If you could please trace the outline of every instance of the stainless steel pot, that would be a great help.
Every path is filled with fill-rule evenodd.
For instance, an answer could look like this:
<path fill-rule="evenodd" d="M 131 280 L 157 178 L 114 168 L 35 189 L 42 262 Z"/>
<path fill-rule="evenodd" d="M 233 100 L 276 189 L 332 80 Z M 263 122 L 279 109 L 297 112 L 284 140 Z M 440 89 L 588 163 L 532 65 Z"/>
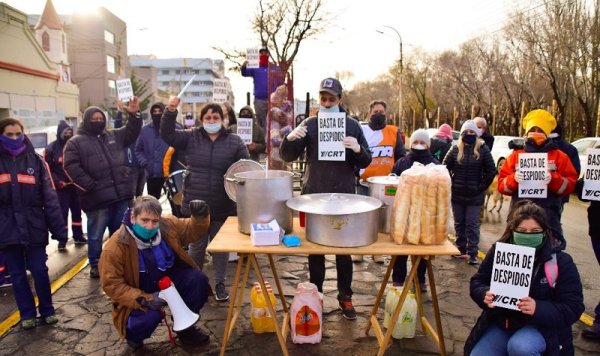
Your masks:
<path fill-rule="evenodd" d="M 399 180 L 399 176 L 393 175 L 387 176 L 376 176 L 367 178 L 369 192 L 369 196 L 380 200 L 383 204 L 383 210 L 380 215 L 379 226 L 379 232 L 384 233 L 390 233 L 392 212 L 392 208 Z"/>
<path fill-rule="evenodd" d="M 286 233 L 290 233 L 293 229 L 293 219 L 292 210 L 286 206 L 286 201 L 292 197 L 293 192 L 292 181 L 293 173 L 285 171 L 271 170 L 265 171 L 251 171 L 236 173 L 233 179 L 227 177 L 226 180 L 235 184 L 238 219 L 238 230 L 245 234 L 250 234 L 252 223 L 268 223 L 275 218 L 280 226 Z"/>
<path fill-rule="evenodd" d="M 379 216 L 382 202 L 374 198 L 352 194 L 324 193 L 326 194 L 307 194 L 289 199 L 286 206 L 305 213 L 306 239 L 312 242 L 323 245 L 337 247 L 355 247 L 369 245 L 377 241 Z"/>

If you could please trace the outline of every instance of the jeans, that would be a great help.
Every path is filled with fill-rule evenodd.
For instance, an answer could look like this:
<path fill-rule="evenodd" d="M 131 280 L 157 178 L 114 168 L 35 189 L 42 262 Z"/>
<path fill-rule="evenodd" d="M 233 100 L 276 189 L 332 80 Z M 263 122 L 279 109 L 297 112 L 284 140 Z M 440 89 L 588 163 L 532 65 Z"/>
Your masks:
<path fill-rule="evenodd" d="M 208 231 L 208 235 L 202 237 L 200 241 L 189 244 L 189 248 L 188 253 L 199 267 L 203 269 L 207 245 L 208 245 L 209 239 L 214 238 L 224 223 L 224 221 L 211 221 Z M 212 260 L 215 273 L 215 284 L 224 283 L 226 279 L 226 270 L 229 257 L 229 253 L 212 253 Z"/>
<path fill-rule="evenodd" d="M 173 268 L 168 274 L 181 297 L 190 310 L 195 313 L 199 312 L 207 300 L 209 287 L 208 284 L 208 277 L 202 272 L 192 268 Z M 145 339 L 150 337 L 162 320 L 161 312 L 154 310 L 147 310 L 146 312 L 139 310 L 135 310 L 130 313 L 127 321 L 126 330 L 126 339 L 139 343 Z"/>
<path fill-rule="evenodd" d="M 337 284 L 338 292 L 338 300 L 346 300 L 351 299 L 353 293 L 351 287 L 353 271 L 353 268 L 351 256 L 347 255 L 336 255 Z M 310 278 L 310 282 L 316 285 L 319 292 L 323 293 L 323 283 L 325 279 L 325 255 L 309 255 L 308 257 Z"/>
<path fill-rule="evenodd" d="M 466 205 L 452 202 L 452 207 L 454 218 L 454 222 L 456 234 L 456 244 L 461 254 L 465 254 L 466 253 L 471 256 L 477 256 L 478 250 L 478 244 L 480 237 L 480 227 L 479 216 L 481 208 L 481 205 Z"/>
<path fill-rule="evenodd" d="M 545 351 L 546 347 L 545 339 L 538 329 L 533 326 L 526 326 L 514 332 L 503 330 L 496 325 L 492 325 L 486 329 L 483 335 L 474 346 L 471 352 L 470 356 L 495 356 L 506 355 L 510 356 L 531 355 L 540 355 Z"/>
<path fill-rule="evenodd" d="M 112 204 L 107 207 L 87 212 L 88 251 L 88 258 L 91 267 L 97 267 L 102 250 L 103 236 L 107 227 L 109 231 L 109 236 L 113 234 L 120 226 L 123 219 L 123 216 L 128 207 L 129 202 L 128 200 L 124 200 Z"/>
<path fill-rule="evenodd" d="M 46 264 L 47 259 L 46 246 L 33 246 L 11 245 L 2 250 L 5 257 L 8 270 L 10 274 L 13 285 L 14 296 L 20 313 L 21 320 L 24 320 L 36 318 L 37 314 L 33 293 L 30 287 L 26 272 L 27 269 L 31 271 L 37 296 L 39 300 L 39 312 L 43 318 L 56 314 L 53 306 L 48 271 Z"/>
<path fill-rule="evenodd" d="M 65 225 L 68 229 L 68 219 L 69 209 L 71 212 L 71 226 L 74 240 L 80 240 L 83 238 L 81 209 L 79 199 L 77 192 L 73 186 L 68 186 L 57 191 L 57 193 Z"/>
<path fill-rule="evenodd" d="M 395 283 L 404 284 L 407 274 L 407 264 L 408 256 L 397 256 L 395 264 L 393 267 L 392 280 Z M 425 276 L 427 265 L 425 260 L 421 260 L 417 268 L 417 272 L 418 280 L 421 284 L 425 283 Z"/>

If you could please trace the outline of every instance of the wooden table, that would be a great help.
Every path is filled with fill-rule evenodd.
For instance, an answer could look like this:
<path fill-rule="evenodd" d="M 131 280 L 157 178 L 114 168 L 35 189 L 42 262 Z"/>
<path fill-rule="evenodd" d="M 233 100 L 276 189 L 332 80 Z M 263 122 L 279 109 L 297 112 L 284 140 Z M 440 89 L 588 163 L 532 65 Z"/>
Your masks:
<path fill-rule="evenodd" d="M 390 321 L 390 325 L 395 325 L 413 280 L 416 290 L 415 294 L 422 331 L 428 333 L 435 341 L 442 355 L 446 354 L 436 289 L 431 261 L 435 256 L 460 254 L 458 249 L 448 241 L 441 245 L 397 245 L 388 234 L 379 234 L 377 242 L 365 247 L 344 248 L 324 246 L 307 241 L 305 237 L 305 229 L 300 227 L 298 219 L 294 219 L 294 234 L 301 238 L 301 246 L 290 248 L 281 244 L 277 246 L 253 246 L 249 236 L 239 232 L 237 217 L 229 217 L 216 236 L 210 243 L 207 249 L 210 252 L 237 252 L 239 256 L 235 274 L 220 355 L 224 355 L 228 341 L 239 317 L 251 265 L 263 291 L 267 291 L 265 282 L 256 258 L 256 254 L 267 254 L 283 309 L 284 317 L 280 328 L 274 306 L 269 298 L 265 298 L 269 312 L 274 321 L 277 336 L 283 355 L 288 355 L 286 341 L 290 326 L 289 309 L 282 290 L 272 255 L 314 254 L 329 255 L 391 255 L 392 259 L 387 269 L 372 310 L 369 323 L 365 331 L 367 335 L 372 326 L 379 345 L 378 355 L 383 355 L 388 346 L 391 345 L 392 327 L 384 334 L 377 318 L 377 312 L 384 295 L 387 284 L 397 257 L 401 255 L 411 255 L 412 265 L 404 286 L 397 306 Z M 435 330 L 424 315 L 419 285 L 416 274 L 417 267 L 422 259 L 426 262 L 436 326 Z M 239 288 L 240 276 L 242 289 Z"/>

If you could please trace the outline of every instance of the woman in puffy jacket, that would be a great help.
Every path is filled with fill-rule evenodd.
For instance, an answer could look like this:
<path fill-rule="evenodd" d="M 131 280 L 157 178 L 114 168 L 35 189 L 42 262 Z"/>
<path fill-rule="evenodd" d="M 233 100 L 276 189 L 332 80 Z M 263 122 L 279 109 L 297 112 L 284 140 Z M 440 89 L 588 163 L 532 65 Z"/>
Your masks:
<path fill-rule="evenodd" d="M 478 263 L 477 257 L 480 232 L 479 214 L 484 201 L 485 191 L 492 182 L 497 172 L 490 150 L 480 139 L 481 131 L 472 120 L 468 120 L 461 126 L 461 134 L 457 144 L 448 153 L 444 159 L 443 164 L 447 166 L 452 180 L 452 196 L 451 200 L 456 234 L 456 243 L 460 254 L 453 257 L 468 260 L 468 263 L 474 265 Z"/>

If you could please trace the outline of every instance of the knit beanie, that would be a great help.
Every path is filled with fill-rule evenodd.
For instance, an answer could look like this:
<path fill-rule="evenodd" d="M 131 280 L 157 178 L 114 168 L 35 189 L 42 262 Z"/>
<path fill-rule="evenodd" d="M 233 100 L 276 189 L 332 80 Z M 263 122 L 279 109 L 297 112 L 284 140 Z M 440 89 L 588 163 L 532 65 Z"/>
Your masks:
<path fill-rule="evenodd" d="M 528 113 L 523 120 L 523 128 L 525 129 L 525 133 L 527 133 L 534 127 L 539 127 L 548 137 L 555 128 L 557 124 L 556 119 L 548 111 L 541 109 L 537 109 Z"/>
<path fill-rule="evenodd" d="M 482 133 L 473 120 L 468 120 L 464 122 L 461 128 L 461 134 L 466 130 L 471 130 L 475 132 L 478 138 L 479 137 L 480 137 Z"/>
<path fill-rule="evenodd" d="M 438 131 L 435 135 L 435 137 L 444 138 L 451 140 L 453 139 L 452 134 L 452 128 L 451 126 L 447 124 L 444 124 L 439 127 Z"/>
<path fill-rule="evenodd" d="M 409 143 L 410 143 L 409 147 L 412 147 L 414 141 L 421 141 L 425 142 L 428 148 L 430 147 L 430 139 L 429 135 L 427 131 L 423 129 L 419 129 L 415 131 L 414 131 L 410 137 Z"/>

